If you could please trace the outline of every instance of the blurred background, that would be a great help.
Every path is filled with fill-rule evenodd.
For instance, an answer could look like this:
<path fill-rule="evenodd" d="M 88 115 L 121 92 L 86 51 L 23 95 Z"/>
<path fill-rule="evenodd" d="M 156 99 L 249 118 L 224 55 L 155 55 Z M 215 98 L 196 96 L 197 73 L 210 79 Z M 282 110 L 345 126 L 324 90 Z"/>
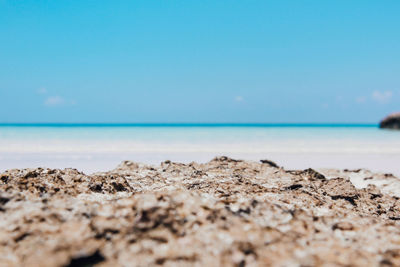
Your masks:
<path fill-rule="evenodd" d="M 400 146 L 398 132 L 378 130 L 378 122 L 389 113 L 399 110 L 400 91 L 399 80 L 400 66 L 399 1 L 245 1 L 18 1 L 0 0 L 0 169 L 44 166 L 55 167 L 75 167 L 90 172 L 112 168 L 123 159 L 154 163 L 169 159 L 183 161 L 206 161 L 217 155 L 225 155 L 254 160 L 269 158 L 289 168 L 321 167 L 362 168 L 399 173 Z"/>

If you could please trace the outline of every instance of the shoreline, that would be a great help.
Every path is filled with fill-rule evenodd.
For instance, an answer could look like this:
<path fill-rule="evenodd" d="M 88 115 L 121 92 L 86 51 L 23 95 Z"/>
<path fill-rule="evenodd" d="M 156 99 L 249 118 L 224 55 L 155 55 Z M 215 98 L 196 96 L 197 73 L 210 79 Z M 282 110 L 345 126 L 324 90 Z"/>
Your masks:
<path fill-rule="evenodd" d="M 120 162 L 127 159 L 148 164 L 155 164 L 167 160 L 188 163 L 192 161 L 204 163 L 216 156 L 226 155 L 232 158 L 257 161 L 266 158 L 274 159 L 278 164 L 289 169 L 324 168 L 353 169 L 365 168 L 375 172 L 391 173 L 400 177 L 400 145 L 399 132 L 379 130 L 378 128 L 366 127 L 333 128 L 323 127 L 298 128 L 294 127 L 281 128 L 273 127 L 262 128 L 240 127 L 233 128 L 225 127 L 220 128 L 164 127 L 88 127 L 84 128 L 64 127 L 45 128 L 41 127 L 0 127 L 0 171 L 12 168 L 39 167 L 62 168 L 72 167 L 90 173 L 112 169 Z"/>
<path fill-rule="evenodd" d="M 349 264 L 356 266 L 374 266 L 385 263 L 399 264 L 400 240 L 400 208 L 399 200 L 400 181 L 397 177 L 387 174 L 378 174 L 365 170 L 312 169 L 294 170 L 278 167 L 269 161 L 259 162 L 237 160 L 226 157 L 218 157 L 206 163 L 181 163 L 166 161 L 152 166 L 125 160 L 113 170 L 87 175 L 75 169 L 38 169 L 10 170 L 0 174 L 1 214 L 3 218 L 0 222 L 0 263 L 6 266 L 26 265 L 55 266 L 69 266 L 79 263 L 120 266 L 128 262 L 135 266 L 200 266 L 331 265 Z"/>
<path fill-rule="evenodd" d="M 0 152 L 0 172 L 16 168 L 32 168 L 45 167 L 57 169 L 70 168 L 76 168 L 88 174 L 99 172 L 105 172 L 113 168 L 121 162 L 127 159 L 145 164 L 156 165 L 163 161 L 168 160 L 176 162 L 189 163 L 192 161 L 203 163 L 207 162 L 219 154 L 212 152 L 179 152 L 151 151 L 149 152 L 121 153 L 106 152 L 90 153 L 85 152 L 75 153 L 60 152 L 42 153 L 20 153 L 10 152 L 4 153 Z M 276 163 L 288 169 L 305 169 L 309 168 L 318 169 L 365 169 L 372 172 L 392 174 L 396 176 L 400 177 L 400 154 L 396 153 L 377 153 L 373 154 L 361 153 L 312 153 L 308 152 L 288 153 L 277 152 L 265 153 L 222 153 L 230 157 L 245 160 L 258 161 L 265 158 L 273 159 Z"/>

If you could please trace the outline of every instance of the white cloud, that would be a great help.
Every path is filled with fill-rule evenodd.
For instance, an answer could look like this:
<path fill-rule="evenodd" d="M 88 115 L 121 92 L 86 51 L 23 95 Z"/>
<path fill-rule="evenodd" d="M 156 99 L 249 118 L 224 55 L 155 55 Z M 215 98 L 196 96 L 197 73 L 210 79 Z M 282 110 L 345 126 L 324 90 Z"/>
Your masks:
<path fill-rule="evenodd" d="M 322 105 L 321 103 L 321 107 L 324 109 L 327 109 L 331 106 L 327 103 L 323 103 Z"/>
<path fill-rule="evenodd" d="M 361 104 L 366 102 L 367 100 L 368 99 L 364 96 L 360 96 L 358 97 L 357 97 L 355 101 L 357 101 L 355 102 Z"/>
<path fill-rule="evenodd" d="M 44 104 L 47 106 L 59 106 L 65 103 L 65 101 L 62 97 L 58 96 L 51 96 L 47 98 L 46 97 Z"/>
<path fill-rule="evenodd" d="M 386 103 L 390 101 L 393 95 L 392 91 L 374 91 L 372 94 L 372 100 L 381 104 Z"/>
<path fill-rule="evenodd" d="M 241 102 L 245 99 L 241 96 L 236 96 L 235 99 L 236 102 Z"/>
<path fill-rule="evenodd" d="M 46 94 L 47 93 L 47 89 L 45 88 L 42 88 L 38 89 L 37 93 L 40 94 Z"/>

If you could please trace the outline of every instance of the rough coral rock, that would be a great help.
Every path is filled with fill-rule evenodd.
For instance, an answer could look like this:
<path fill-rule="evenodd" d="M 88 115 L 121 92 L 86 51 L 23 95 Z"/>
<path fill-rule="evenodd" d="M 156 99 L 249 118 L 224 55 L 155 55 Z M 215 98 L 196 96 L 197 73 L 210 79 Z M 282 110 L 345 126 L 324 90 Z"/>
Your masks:
<path fill-rule="evenodd" d="M 369 184 L 372 180 L 389 181 L 396 187 L 400 184 L 396 177 L 361 170 L 288 171 L 267 162 L 259 163 L 221 157 L 204 164 L 193 163 L 185 164 L 166 161 L 157 166 L 149 166 L 126 161 L 112 171 L 87 175 L 74 169 L 56 170 L 40 168 L 36 169 L 10 170 L 0 174 L 0 266 L 243 266 L 400 266 L 400 202 L 395 192 Z M 356 186 L 349 180 L 359 176 L 366 178 L 364 186 Z"/>

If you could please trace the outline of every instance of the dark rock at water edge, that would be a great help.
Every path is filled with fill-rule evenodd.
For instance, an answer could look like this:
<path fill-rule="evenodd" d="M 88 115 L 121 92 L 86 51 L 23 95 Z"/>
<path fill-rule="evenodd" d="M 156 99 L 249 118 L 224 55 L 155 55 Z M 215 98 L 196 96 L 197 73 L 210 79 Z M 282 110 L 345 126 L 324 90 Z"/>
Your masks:
<path fill-rule="evenodd" d="M 400 130 L 400 112 L 396 112 L 398 113 L 393 113 L 384 118 L 380 123 L 380 128 Z"/>

